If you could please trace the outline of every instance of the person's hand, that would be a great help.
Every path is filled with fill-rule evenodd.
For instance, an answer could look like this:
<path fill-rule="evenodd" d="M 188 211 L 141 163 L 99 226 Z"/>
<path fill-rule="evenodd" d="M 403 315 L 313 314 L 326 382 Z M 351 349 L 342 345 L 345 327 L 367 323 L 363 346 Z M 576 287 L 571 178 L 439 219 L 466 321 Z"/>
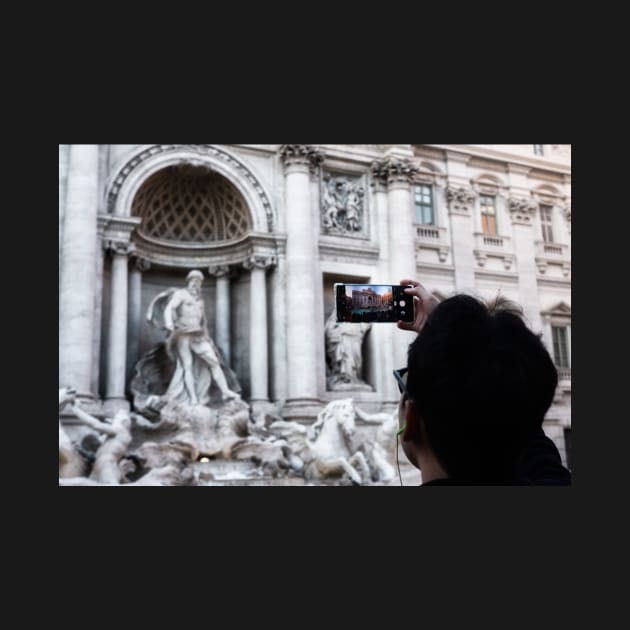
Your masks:
<path fill-rule="evenodd" d="M 405 322 L 400 319 L 397 323 L 397 327 L 402 330 L 415 331 L 419 333 L 424 325 L 429 315 L 439 303 L 438 299 L 427 291 L 424 286 L 417 281 L 408 279 L 400 280 L 400 285 L 413 285 L 412 288 L 407 288 L 403 291 L 408 295 L 413 296 L 415 318 L 413 322 Z"/>

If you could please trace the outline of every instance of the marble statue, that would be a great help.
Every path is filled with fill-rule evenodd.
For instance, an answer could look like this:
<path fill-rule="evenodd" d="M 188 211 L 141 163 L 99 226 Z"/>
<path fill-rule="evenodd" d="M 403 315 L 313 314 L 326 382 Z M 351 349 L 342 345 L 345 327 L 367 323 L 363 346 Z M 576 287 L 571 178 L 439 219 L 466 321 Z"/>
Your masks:
<path fill-rule="evenodd" d="M 362 368 L 363 364 L 362 349 L 364 337 L 371 328 L 371 324 L 361 323 L 345 323 L 336 321 L 336 313 L 334 308 L 325 324 L 325 340 L 328 376 L 327 385 L 329 390 L 352 389 L 371 389 L 362 378 Z"/>
<path fill-rule="evenodd" d="M 363 200 L 364 190 L 358 181 L 350 181 L 346 176 L 334 176 L 327 172 L 322 179 L 322 200 L 321 204 L 322 225 L 325 231 L 332 233 L 345 234 L 351 234 L 362 231 Z"/>
<path fill-rule="evenodd" d="M 67 478 L 80 476 L 84 473 L 85 467 L 85 462 L 70 438 L 62 426 L 60 419 L 59 421 L 59 478 Z M 59 389 L 59 411 L 60 413 L 66 406 L 75 402 L 76 391 L 74 388 L 64 387 Z"/>
<path fill-rule="evenodd" d="M 84 410 L 75 402 L 70 408 L 79 421 L 105 436 L 104 440 L 96 452 L 95 459 L 89 479 L 100 483 L 111 484 L 120 484 L 126 480 L 126 475 L 130 470 L 128 461 L 123 461 L 126 455 L 132 440 L 131 429 L 131 418 L 129 412 L 122 410 L 117 412 L 111 422 L 102 422 Z"/>
<path fill-rule="evenodd" d="M 363 190 L 362 189 L 350 188 L 346 201 L 346 226 L 349 231 L 357 231 L 361 229 L 361 214 Z"/>
<path fill-rule="evenodd" d="M 369 414 L 355 406 L 356 415 L 366 423 L 379 425 L 374 439 L 367 442 L 364 447 L 368 463 L 372 472 L 373 481 L 390 482 L 395 476 L 394 462 L 396 444 L 396 433 L 398 429 L 398 408 L 391 414 L 383 413 Z"/>
<path fill-rule="evenodd" d="M 223 400 L 238 399 L 240 394 L 229 388 L 221 363 L 221 356 L 208 332 L 203 300 L 201 296 L 202 271 L 192 270 L 187 277 L 187 287 L 180 289 L 170 289 L 161 293 L 153 299 L 148 309 L 147 318 L 153 325 L 168 332 L 166 347 L 167 354 L 176 364 L 174 372 L 164 396 L 167 401 L 178 402 L 185 402 L 191 405 L 206 405 L 211 399 L 210 391 L 212 384 L 216 385 Z"/>
<path fill-rule="evenodd" d="M 122 468 L 141 476 L 133 481 L 115 482 L 83 477 L 65 478 L 60 480 L 60 486 L 109 486 L 113 485 L 126 487 L 131 486 L 169 486 L 196 485 L 194 474 L 189 461 L 188 454 L 181 449 L 164 444 L 160 445 L 153 442 L 145 442 L 137 450 L 133 456 L 122 458 L 121 463 Z"/>
<path fill-rule="evenodd" d="M 347 475 L 354 484 L 359 485 L 371 482 L 371 473 L 364 454 L 353 446 L 352 439 L 355 429 L 355 410 L 352 398 L 330 402 L 318 415 L 317 421 L 309 428 L 298 423 L 281 420 L 272 423 L 269 428 L 274 434 L 286 440 L 292 451 L 304 464 L 304 474 L 307 479 L 333 478 Z"/>
<path fill-rule="evenodd" d="M 195 485 L 194 473 L 190 464 L 190 454 L 186 448 L 171 444 L 161 444 L 151 441 L 146 441 L 136 450 L 136 455 L 142 463 L 142 470 L 150 469 L 132 484 L 138 486 L 170 486 Z M 136 420 L 140 419 L 136 415 Z"/>
<path fill-rule="evenodd" d="M 164 406 L 184 404 L 190 406 L 206 405 L 211 402 L 240 400 L 241 387 L 236 376 L 226 363 L 222 353 L 209 336 L 201 293 L 202 272 L 194 270 L 188 274 L 188 286 L 184 289 L 171 288 L 155 297 L 149 306 L 147 318 L 152 325 L 168 333 L 167 340 L 150 349 L 135 366 L 135 375 L 130 385 L 133 395 L 135 410 L 152 419 L 161 418 Z"/>
<path fill-rule="evenodd" d="M 76 396 L 76 389 L 68 387 L 59 388 L 59 413 L 69 404 L 73 404 L 75 400 Z"/>
<path fill-rule="evenodd" d="M 170 289 L 153 298 L 147 313 L 147 318 L 151 324 L 168 332 L 167 342 L 158 345 L 145 354 L 136 366 L 136 374 L 131 384 L 134 400 L 136 441 L 151 440 L 166 449 L 180 448 L 185 451 L 187 460 L 190 464 L 202 460 L 241 460 L 250 458 L 273 470 L 278 470 L 288 461 L 280 443 L 275 444 L 272 438 L 250 435 L 250 407 L 240 396 L 241 388 L 235 374 L 227 365 L 221 352 L 209 335 L 201 292 L 202 272 L 194 270 L 187 275 L 187 287 L 183 289 Z M 164 469 L 163 474 L 154 473 L 153 477 L 179 478 L 177 471 Z"/>
<path fill-rule="evenodd" d="M 323 191 L 322 206 L 322 222 L 325 228 L 333 228 L 340 229 L 341 227 L 337 219 L 338 212 L 335 188 L 335 180 L 330 176 L 325 182 Z"/>

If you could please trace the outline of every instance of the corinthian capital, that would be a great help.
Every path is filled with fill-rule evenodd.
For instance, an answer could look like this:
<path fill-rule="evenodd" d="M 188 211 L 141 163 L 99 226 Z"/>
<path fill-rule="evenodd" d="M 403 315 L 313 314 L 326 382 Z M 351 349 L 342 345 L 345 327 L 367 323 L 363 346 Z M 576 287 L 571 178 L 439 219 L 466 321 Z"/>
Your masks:
<path fill-rule="evenodd" d="M 370 169 L 372 184 L 377 191 L 381 190 L 385 190 L 387 186 L 387 169 L 384 161 L 376 161 L 371 164 Z"/>
<path fill-rule="evenodd" d="M 286 169 L 287 168 L 294 165 L 303 166 L 314 172 L 323 160 L 323 156 L 321 152 L 311 145 L 289 144 L 285 144 L 280 146 L 280 155 Z"/>
<path fill-rule="evenodd" d="M 469 215 L 476 196 L 473 190 L 468 188 L 449 186 L 446 191 L 446 194 L 449 207 L 451 213 Z"/>
<path fill-rule="evenodd" d="M 412 162 L 406 159 L 392 158 L 388 158 L 384 160 L 372 163 L 371 170 L 373 181 L 376 186 L 383 186 L 386 184 L 390 186 L 398 184 L 400 185 L 409 186 L 413 179 L 418 169 Z"/>
<path fill-rule="evenodd" d="M 532 200 L 527 198 L 515 198 L 513 197 L 508 200 L 508 206 L 513 224 L 528 225 L 532 225 L 533 221 L 533 217 L 537 207 L 536 203 Z"/>

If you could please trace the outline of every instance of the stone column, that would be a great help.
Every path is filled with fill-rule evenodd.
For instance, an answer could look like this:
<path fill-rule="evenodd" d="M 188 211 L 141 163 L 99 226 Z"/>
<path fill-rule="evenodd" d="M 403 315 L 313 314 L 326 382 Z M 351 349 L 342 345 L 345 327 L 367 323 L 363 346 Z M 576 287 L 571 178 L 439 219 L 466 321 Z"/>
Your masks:
<path fill-rule="evenodd" d="M 411 182 L 417 169 L 409 160 L 391 157 L 382 164 L 387 178 L 387 200 L 388 212 L 390 273 L 391 283 L 396 285 L 402 278 L 415 278 L 416 270 L 415 233 L 413 227 L 415 222 L 411 191 Z M 408 346 L 416 338 L 416 333 L 396 329 L 392 331 L 393 341 L 393 360 L 395 368 L 401 368 L 407 365 Z"/>
<path fill-rule="evenodd" d="M 102 318 L 103 276 L 104 261 L 105 251 L 103 245 L 103 239 L 106 228 L 110 221 L 111 216 L 106 214 L 100 214 L 97 218 L 97 247 L 95 281 L 94 312 L 93 337 L 91 390 L 95 397 L 100 400 L 100 374 L 101 356 Z"/>
<path fill-rule="evenodd" d="M 140 357 L 140 342 L 141 326 L 144 320 L 142 312 L 142 274 L 150 268 L 150 262 L 142 257 L 134 256 L 131 261 L 129 272 L 128 313 L 127 356 L 127 366 L 126 373 L 128 382 L 133 378 L 135 365 Z"/>
<path fill-rule="evenodd" d="M 508 203 L 513 227 L 514 247 L 518 269 L 518 277 L 519 299 L 522 306 L 530 328 L 538 334 L 541 330 L 541 323 L 540 304 L 538 292 L 537 279 L 536 253 L 532 231 L 533 219 L 538 206 L 531 199 L 511 197 Z"/>
<path fill-rule="evenodd" d="M 273 402 L 280 402 L 283 406 L 287 396 L 287 353 L 286 330 L 286 314 L 285 291 L 286 267 L 285 260 L 286 240 L 277 237 L 276 243 L 277 263 L 271 275 L 270 281 L 273 310 L 273 317 L 270 322 L 270 331 L 272 362 L 272 372 L 271 395 Z"/>
<path fill-rule="evenodd" d="M 472 213 L 476 196 L 472 189 L 465 187 L 449 186 L 446 191 L 451 229 L 453 262 L 455 269 L 455 286 L 457 292 L 473 292 L 475 288 L 474 272 L 475 268 L 474 249 L 474 225 Z"/>
<path fill-rule="evenodd" d="M 61 280 L 61 262 L 62 244 L 63 224 L 65 213 L 66 194 L 68 173 L 69 149 L 70 145 L 59 144 L 59 149 L 59 267 L 59 280 Z"/>
<path fill-rule="evenodd" d="M 312 271 L 315 282 L 315 292 L 314 299 L 316 307 L 312 314 L 312 328 L 316 341 L 317 390 L 318 395 L 326 391 L 326 354 L 325 331 L 324 292 L 323 276 L 321 267 L 319 251 L 319 237 L 321 233 L 322 216 L 320 211 L 321 203 L 320 177 L 311 177 L 309 198 L 311 203 L 311 215 L 314 219 L 311 232 L 315 250 Z M 310 173 L 318 176 L 320 169 L 314 167 Z"/>
<path fill-rule="evenodd" d="M 212 266 L 208 268 L 208 273 L 216 278 L 216 287 L 214 313 L 215 317 L 215 341 L 217 345 L 223 353 L 226 363 L 231 366 L 230 315 L 230 280 L 229 278 L 230 270 L 229 266 L 223 265 L 218 266 Z"/>
<path fill-rule="evenodd" d="M 475 271 L 476 263 L 474 255 L 475 209 L 476 193 L 470 186 L 469 155 L 458 151 L 448 150 L 446 156 L 447 179 L 446 184 L 446 199 L 448 207 L 452 252 L 455 280 L 455 291 L 460 292 L 475 292 Z"/>
<path fill-rule="evenodd" d="M 250 292 L 250 374 L 251 401 L 254 413 L 256 413 L 261 403 L 268 403 L 268 333 L 267 318 L 266 271 L 275 261 L 270 257 L 255 255 L 250 255 L 243 265 L 251 273 Z"/>
<path fill-rule="evenodd" d="M 129 409 L 129 404 L 125 397 L 125 388 L 127 349 L 128 295 L 128 257 L 134 248 L 131 243 L 116 241 L 105 241 L 106 248 L 112 255 L 111 303 L 109 325 L 109 345 L 107 355 L 107 379 L 105 409 L 107 414 L 111 414 L 120 409 Z"/>
<path fill-rule="evenodd" d="M 379 247 L 379 257 L 377 277 L 372 279 L 372 283 L 381 283 L 385 284 L 396 283 L 399 279 L 393 278 L 390 269 L 389 229 L 387 199 L 387 171 L 383 162 L 374 162 L 371 167 L 371 180 L 377 227 L 377 240 Z M 381 394 L 387 411 L 399 400 L 399 393 L 392 372 L 395 367 L 392 349 L 393 345 L 393 327 L 389 325 L 374 325 L 370 335 L 373 344 L 372 348 L 375 361 L 375 366 L 377 389 Z"/>
<path fill-rule="evenodd" d="M 311 420 L 319 410 L 318 388 L 317 341 L 314 331 L 314 316 L 319 314 L 316 298 L 317 292 L 316 262 L 318 258 L 317 243 L 313 230 L 317 217 L 313 215 L 313 205 L 310 198 L 310 172 L 318 166 L 322 159 L 320 152 L 308 145 L 283 145 L 279 152 L 285 168 L 286 219 L 287 227 L 286 267 L 287 343 L 288 382 L 287 401 L 283 415 L 289 419 Z"/>
<path fill-rule="evenodd" d="M 93 317 L 97 247 L 98 167 L 98 145 L 72 145 L 70 150 L 66 205 L 62 238 L 62 251 L 60 293 L 60 314 L 59 385 L 77 388 L 78 397 L 89 401 L 93 400 L 91 389 L 93 332 L 94 324 Z"/>

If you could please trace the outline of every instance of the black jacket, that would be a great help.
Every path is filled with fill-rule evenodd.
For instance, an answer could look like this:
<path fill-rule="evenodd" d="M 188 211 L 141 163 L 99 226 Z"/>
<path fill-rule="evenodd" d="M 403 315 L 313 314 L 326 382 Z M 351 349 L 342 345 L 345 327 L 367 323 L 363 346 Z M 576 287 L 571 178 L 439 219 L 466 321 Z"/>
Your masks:
<path fill-rule="evenodd" d="M 516 468 L 516 472 L 508 479 L 491 482 L 485 481 L 481 483 L 469 480 L 451 478 L 434 480 L 423 484 L 421 486 L 454 485 L 521 485 L 564 486 L 571 485 L 571 474 L 562 464 L 559 452 L 552 440 L 546 436 L 541 428 L 525 449 Z"/>

